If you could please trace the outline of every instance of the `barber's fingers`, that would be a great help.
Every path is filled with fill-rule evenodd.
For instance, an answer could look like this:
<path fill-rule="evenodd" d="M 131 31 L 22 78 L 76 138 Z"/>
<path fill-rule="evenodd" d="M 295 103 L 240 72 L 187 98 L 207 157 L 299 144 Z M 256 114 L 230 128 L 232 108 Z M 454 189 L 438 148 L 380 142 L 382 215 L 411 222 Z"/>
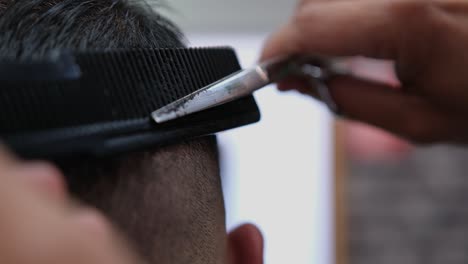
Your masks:
<path fill-rule="evenodd" d="M 32 162 L 22 162 L 14 169 L 14 173 L 28 184 L 30 185 L 39 192 L 51 199 L 58 201 L 65 201 L 67 197 L 67 190 L 65 182 L 64 177 L 58 168 L 51 164 L 47 162 L 37 161 Z"/>
<path fill-rule="evenodd" d="M 304 3 L 290 22 L 278 31 L 267 41 L 262 54 L 262 60 L 279 55 L 285 55 L 297 53 L 305 53 L 348 56 L 359 55 L 377 58 L 395 58 L 395 21 L 386 3 L 393 1 L 383 1 L 367 0 L 365 1 L 333 1 Z"/>
<path fill-rule="evenodd" d="M 83 243 L 91 247 L 90 256 L 85 256 L 88 261 L 76 261 L 76 263 L 89 263 L 89 259 L 94 260 L 90 263 L 104 263 L 129 264 L 143 263 L 130 243 L 128 243 L 122 235 L 102 212 L 96 209 L 77 203 L 75 203 L 73 207 L 68 208 L 66 215 L 67 219 L 71 221 L 70 229 L 72 229 L 77 239 L 83 239 Z M 83 252 L 83 248 L 78 250 L 78 253 Z M 93 256 L 93 253 L 98 255 Z"/>
<path fill-rule="evenodd" d="M 349 0 L 300 0 L 297 5 L 296 8 L 296 10 L 300 10 L 302 8 L 306 5 L 315 3 L 320 2 L 326 2 L 324 3 L 335 1 L 351 1 Z M 351 0 L 354 1 L 359 1 L 357 0 Z"/>
<path fill-rule="evenodd" d="M 34 190 L 51 199 L 56 200 L 63 200 L 67 197 L 65 183 L 62 173 L 54 166 L 48 162 L 40 161 L 23 161 L 16 157 L 12 152 L 8 150 L 6 146 L 0 144 L 0 180 L 6 177 L 12 178 L 16 181 L 20 181 L 30 186 Z"/>
<path fill-rule="evenodd" d="M 443 113 L 422 98 L 404 93 L 396 90 L 388 86 L 345 77 L 341 77 L 329 82 L 330 91 L 339 108 L 347 117 L 376 126 L 418 143 L 425 143 L 434 142 L 444 138 L 447 139 L 457 140 L 459 136 L 468 133 L 468 126 L 461 126 L 461 120 L 452 115 Z"/>
<path fill-rule="evenodd" d="M 2 170 L 4 168 L 15 165 L 17 161 L 17 159 L 14 154 L 10 152 L 8 148 L 0 141 L 0 171 Z M 2 173 L 0 172 L 0 177 L 1 178 L 2 177 Z"/>

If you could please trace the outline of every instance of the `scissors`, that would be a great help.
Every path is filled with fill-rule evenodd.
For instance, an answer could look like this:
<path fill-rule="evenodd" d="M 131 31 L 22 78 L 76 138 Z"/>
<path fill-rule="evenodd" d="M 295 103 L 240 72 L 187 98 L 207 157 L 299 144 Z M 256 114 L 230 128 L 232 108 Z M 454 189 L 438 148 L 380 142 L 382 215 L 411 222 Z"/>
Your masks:
<path fill-rule="evenodd" d="M 351 71 L 342 58 L 321 56 L 296 56 L 280 57 L 268 60 L 248 69 L 239 71 L 203 88 L 196 91 L 155 111 L 151 114 L 152 118 L 158 123 L 162 123 L 233 101 L 242 97 L 249 95 L 258 90 L 268 85 L 285 79 L 289 77 L 301 77 L 308 81 L 316 90 L 321 100 L 335 113 L 340 112 L 332 97 L 326 84 L 329 79 L 341 75 L 351 75 Z"/>

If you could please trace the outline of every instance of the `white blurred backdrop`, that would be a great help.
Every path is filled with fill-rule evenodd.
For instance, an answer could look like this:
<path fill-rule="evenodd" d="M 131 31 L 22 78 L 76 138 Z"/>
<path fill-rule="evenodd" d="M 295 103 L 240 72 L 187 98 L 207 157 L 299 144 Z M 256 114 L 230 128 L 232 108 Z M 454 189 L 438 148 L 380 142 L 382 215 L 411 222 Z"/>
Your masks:
<path fill-rule="evenodd" d="M 282 264 L 286 263 L 305 264 L 334 264 L 333 233 L 333 185 L 332 120 L 325 108 L 313 100 L 295 93 L 280 93 L 273 87 L 268 87 L 254 94 L 262 112 L 262 120 L 257 124 L 221 133 L 219 139 L 222 161 L 222 173 L 227 215 L 227 225 L 229 229 L 245 222 L 256 223 L 265 235 L 265 250 L 266 264 Z M 256 62 L 263 42 L 270 32 L 286 21 L 295 7 L 295 1 L 263 0 L 240 0 L 236 1 L 216 0 L 174 0 L 166 2 L 172 9 L 164 13 L 179 25 L 187 36 L 190 46 L 231 46 L 235 48 L 243 67 L 249 67 Z"/>

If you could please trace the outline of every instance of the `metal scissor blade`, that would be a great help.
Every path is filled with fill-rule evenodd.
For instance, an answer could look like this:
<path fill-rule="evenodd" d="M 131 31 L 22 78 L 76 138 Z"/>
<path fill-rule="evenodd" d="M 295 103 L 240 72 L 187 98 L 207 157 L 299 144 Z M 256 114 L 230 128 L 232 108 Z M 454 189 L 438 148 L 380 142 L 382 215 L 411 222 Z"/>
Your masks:
<path fill-rule="evenodd" d="M 158 123 L 162 123 L 168 121 L 190 114 L 197 112 L 223 104 L 224 104 L 248 95 L 272 82 L 269 77 L 266 69 L 258 65 L 257 67 L 237 72 L 223 79 L 205 87 L 197 91 L 155 111 L 151 114 L 152 118 Z"/>

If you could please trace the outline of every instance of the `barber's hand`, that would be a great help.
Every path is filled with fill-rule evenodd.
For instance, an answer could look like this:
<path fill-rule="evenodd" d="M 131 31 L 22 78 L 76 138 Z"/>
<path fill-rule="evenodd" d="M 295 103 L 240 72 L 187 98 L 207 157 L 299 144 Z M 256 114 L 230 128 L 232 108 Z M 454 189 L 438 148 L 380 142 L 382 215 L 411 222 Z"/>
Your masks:
<path fill-rule="evenodd" d="M 397 76 L 401 84 L 399 90 L 389 85 L 380 85 L 348 78 L 337 78 L 329 83 L 332 95 L 345 116 L 377 126 L 411 140 L 421 143 L 439 141 L 468 142 L 468 2 L 463 0 L 357 0 L 353 1 L 339 0 L 303 0 L 290 22 L 272 36 L 264 48 L 262 59 L 295 53 L 343 56 L 363 56 L 394 61 Z M 282 88 L 301 86 L 297 79 L 280 84 Z"/>
<path fill-rule="evenodd" d="M 89 208 L 85 208 L 72 203 L 66 193 L 61 173 L 56 168 L 49 164 L 40 162 L 28 162 L 20 161 L 0 147 L 0 263 L 43 264 L 59 263 L 82 264 L 101 264 L 105 263 L 130 264 L 137 263 L 120 239 L 113 232 L 109 223 L 97 212 Z"/>

